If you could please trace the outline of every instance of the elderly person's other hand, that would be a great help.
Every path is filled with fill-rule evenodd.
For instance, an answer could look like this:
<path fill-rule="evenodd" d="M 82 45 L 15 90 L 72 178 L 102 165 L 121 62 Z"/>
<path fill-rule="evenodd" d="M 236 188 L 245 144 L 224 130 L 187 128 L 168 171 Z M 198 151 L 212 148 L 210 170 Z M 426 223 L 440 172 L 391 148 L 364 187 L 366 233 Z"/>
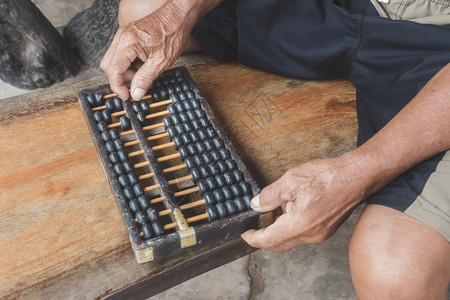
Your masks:
<path fill-rule="evenodd" d="M 118 96 L 125 100 L 130 99 L 130 93 L 125 83 L 131 81 L 131 97 L 135 100 L 140 100 L 156 77 L 176 60 L 182 52 L 189 39 L 191 30 L 198 19 L 217 5 L 221 1 L 169 0 L 158 9 L 138 20 L 119 27 L 111 45 L 103 59 L 100 66 L 108 77 L 111 88 Z M 135 9 L 139 10 L 142 6 L 136 5 Z"/>

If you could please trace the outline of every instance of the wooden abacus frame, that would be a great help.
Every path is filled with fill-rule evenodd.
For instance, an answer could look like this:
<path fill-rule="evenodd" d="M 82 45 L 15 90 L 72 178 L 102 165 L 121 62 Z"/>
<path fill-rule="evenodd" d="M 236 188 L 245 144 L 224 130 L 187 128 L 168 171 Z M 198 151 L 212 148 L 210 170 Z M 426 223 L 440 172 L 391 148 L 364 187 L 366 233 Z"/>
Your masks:
<path fill-rule="evenodd" d="M 184 249 L 207 244 L 237 236 L 248 229 L 264 227 L 272 223 L 272 213 L 260 214 L 251 210 L 211 222 L 190 226 L 190 224 L 209 217 L 207 213 L 185 219 L 182 210 L 205 204 L 204 198 L 179 206 L 173 198 L 186 193 L 198 192 L 198 186 L 176 193 L 169 192 L 168 185 L 189 179 L 190 175 L 180 178 L 167 181 L 163 174 L 172 171 L 160 167 L 160 161 L 177 157 L 177 153 L 163 157 L 156 157 L 154 150 L 173 146 L 173 142 L 165 143 L 156 149 L 149 144 L 150 137 L 145 136 L 144 129 L 151 129 L 163 126 L 162 122 L 142 127 L 132 107 L 132 101 L 123 101 L 124 112 L 114 112 L 115 116 L 126 115 L 130 120 L 133 130 L 122 132 L 121 136 L 128 134 L 136 134 L 137 140 L 127 143 L 140 144 L 140 150 L 128 153 L 129 156 L 145 155 L 147 160 L 133 167 L 151 166 L 151 170 L 148 174 L 141 176 L 139 179 L 152 177 L 156 179 L 154 185 L 146 188 L 150 190 L 159 189 L 161 197 L 157 201 L 163 201 L 166 207 L 165 211 L 160 211 L 158 215 L 169 215 L 173 222 L 165 225 L 164 229 L 176 229 L 175 231 L 164 235 L 147 240 L 143 239 L 129 206 L 118 177 L 109 158 L 109 153 L 102 138 L 93 115 L 94 111 L 104 109 L 104 106 L 92 108 L 87 98 L 90 94 L 101 93 L 104 99 L 115 97 L 108 84 L 84 90 L 79 93 L 80 104 L 94 140 L 106 175 L 115 195 L 116 201 L 128 231 L 130 240 L 138 263 L 142 263 L 163 258 L 180 252 Z M 223 141 L 232 158 L 237 164 L 239 169 L 250 184 L 254 195 L 260 193 L 260 188 L 245 166 L 236 151 L 215 120 L 214 115 L 209 105 L 201 95 L 193 79 L 184 67 L 166 70 L 160 77 L 166 77 L 181 73 L 195 95 L 212 126 Z M 151 103 L 150 107 L 164 106 L 170 104 L 170 99 Z M 145 95 L 144 99 L 154 98 L 156 88 L 152 86 L 149 90 L 151 95 Z M 166 115 L 165 111 L 147 115 L 146 119 Z M 121 125 L 116 122 L 107 126 L 113 128 Z M 181 169 L 186 166 L 182 164 L 172 168 Z M 158 137 L 167 136 L 167 133 L 160 133 Z"/>

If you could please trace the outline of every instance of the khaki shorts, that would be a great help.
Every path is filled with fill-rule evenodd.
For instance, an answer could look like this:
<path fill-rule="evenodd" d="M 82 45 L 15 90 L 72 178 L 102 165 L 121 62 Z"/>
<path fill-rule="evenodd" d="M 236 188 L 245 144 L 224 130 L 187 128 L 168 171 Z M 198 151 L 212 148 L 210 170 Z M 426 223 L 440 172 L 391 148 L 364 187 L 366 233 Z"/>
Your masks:
<path fill-rule="evenodd" d="M 389 18 L 395 20 L 406 20 L 418 23 L 425 24 L 442 26 L 450 24 L 450 0 L 371 0 L 372 3 L 381 17 Z"/>

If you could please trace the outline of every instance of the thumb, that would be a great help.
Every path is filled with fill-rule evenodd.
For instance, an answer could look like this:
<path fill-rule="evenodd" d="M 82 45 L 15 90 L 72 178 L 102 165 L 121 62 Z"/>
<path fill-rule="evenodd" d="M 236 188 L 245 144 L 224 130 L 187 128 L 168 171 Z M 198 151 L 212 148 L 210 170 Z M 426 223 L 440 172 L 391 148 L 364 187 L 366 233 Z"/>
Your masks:
<path fill-rule="evenodd" d="M 259 195 L 255 196 L 251 201 L 251 206 L 255 211 L 260 212 L 266 212 L 271 211 L 275 209 L 285 202 L 290 200 L 284 199 L 283 194 L 283 187 L 282 182 L 283 181 L 279 180 L 264 188 Z"/>
<path fill-rule="evenodd" d="M 150 87 L 152 83 L 156 78 L 159 75 L 160 71 L 156 69 L 152 63 L 151 64 L 151 59 L 147 59 L 145 63 L 141 66 L 134 76 L 131 83 L 131 96 L 134 100 L 139 101 L 144 96 L 146 92 Z"/>

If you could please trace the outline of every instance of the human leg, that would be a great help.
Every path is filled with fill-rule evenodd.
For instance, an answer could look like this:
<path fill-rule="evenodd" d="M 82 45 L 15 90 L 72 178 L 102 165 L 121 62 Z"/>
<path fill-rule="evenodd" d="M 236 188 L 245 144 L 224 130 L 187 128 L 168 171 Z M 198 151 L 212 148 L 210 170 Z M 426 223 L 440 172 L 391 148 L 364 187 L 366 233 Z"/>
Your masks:
<path fill-rule="evenodd" d="M 351 274 L 358 297 L 362 299 L 445 299 L 448 284 L 450 277 L 450 245 L 444 236 L 429 226 L 406 214 L 384 206 L 369 204 L 364 210 L 356 226 L 351 240 L 349 253 Z"/>

